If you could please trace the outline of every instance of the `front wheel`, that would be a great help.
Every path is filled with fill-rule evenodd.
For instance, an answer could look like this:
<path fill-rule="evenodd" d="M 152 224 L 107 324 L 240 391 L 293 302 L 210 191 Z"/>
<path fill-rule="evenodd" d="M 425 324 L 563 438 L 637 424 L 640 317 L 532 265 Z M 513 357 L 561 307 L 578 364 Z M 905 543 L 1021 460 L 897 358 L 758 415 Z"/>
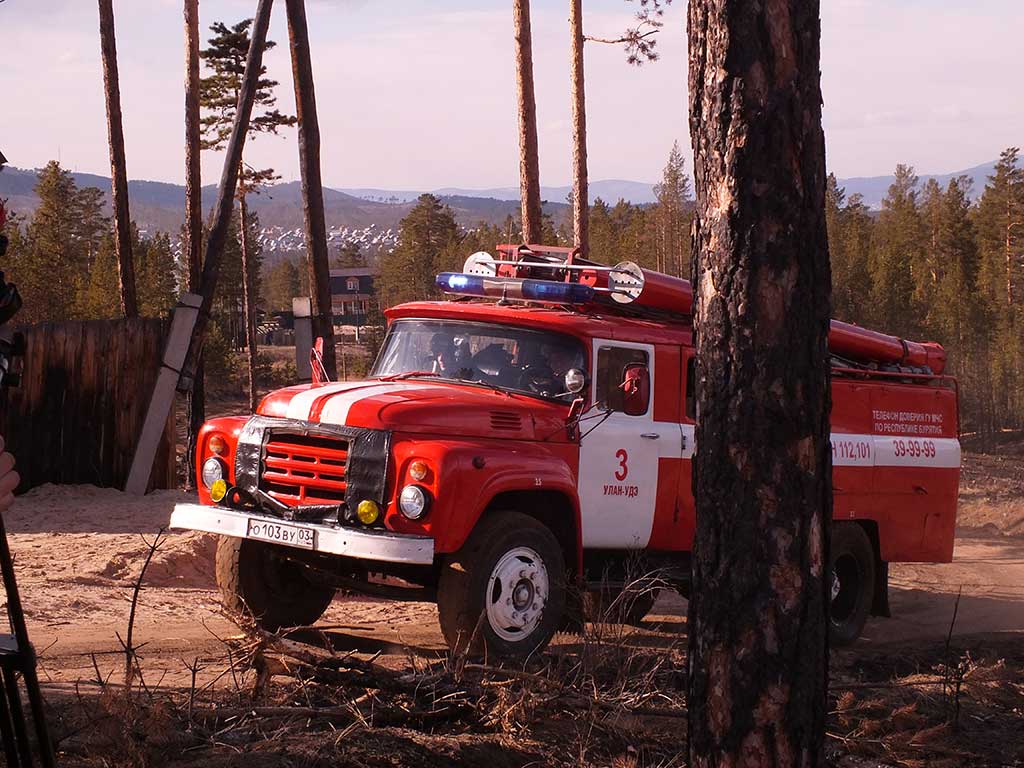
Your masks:
<path fill-rule="evenodd" d="M 547 527 L 532 518 L 517 512 L 499 512 L 485 517 L 476 527 L 461 549 L 446 560 L 440 577 L 437 597 L 441 630 L 449 647 L 456 653 L 485 654 L 502 658 L 521 658 L 546 646 L 562 621 L 566 600 L 564 559 L 558 541 Z"/>
<path fill-rule="evenodd" d="M 333 599 L 335 592 L 333 588 L 312 582 L 301 564 L 287 558 L 280 548 L 271 544 L 233 537 L 221 536 L 216 555 L 216 576 L 224 605 L 230 613 L 241 616 L 251 615 L 259 626 L 271 633 L 285 627 L 306 626 L 318 620 Z"/>
<path fill-rule="evenodd" d="M 829 632 L 831 645 L 842 646 L 850 644 L 860 636 L 871 608 L 875 586 L 875 560 L 874 549 L 863 528 L 856 523 L 840 522 L 833 525 L 830 568 L 831 580 L 831 594 Z"/>

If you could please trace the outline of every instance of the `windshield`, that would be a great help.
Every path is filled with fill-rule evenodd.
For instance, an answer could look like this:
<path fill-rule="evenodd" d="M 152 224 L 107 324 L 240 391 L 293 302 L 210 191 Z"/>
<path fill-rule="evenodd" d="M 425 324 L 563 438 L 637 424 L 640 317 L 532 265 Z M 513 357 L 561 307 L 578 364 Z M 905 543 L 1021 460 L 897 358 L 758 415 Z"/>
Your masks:
<path fill-rule="evenodd" d="M 412 319 L 396 321 L 392 324 L 370 377 L 377 377 L 420 376 L 477 383 L 510 391 L 569 401 L 576 397 L 565 390 L 565 373 L 572 368 L 585 369 L 583 346 L 577 339 L 562 334 L 490 323 Z"/>

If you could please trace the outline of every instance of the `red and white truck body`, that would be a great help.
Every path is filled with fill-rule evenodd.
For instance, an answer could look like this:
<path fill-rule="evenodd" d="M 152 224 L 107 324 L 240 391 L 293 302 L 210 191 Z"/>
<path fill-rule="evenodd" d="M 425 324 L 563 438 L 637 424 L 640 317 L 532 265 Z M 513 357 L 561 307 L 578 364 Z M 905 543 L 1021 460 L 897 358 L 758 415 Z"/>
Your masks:
<path fill-rule="evenodd" d="M 438 600 L 445 636 L 453 646 L 485 615 L 482 637 L 464 641 L 509 654 L 532 650 L 561 625 L 568 589 L 616 579 L 625 584 L 624 562 L 640 551 L 652 568 L 665 568 L 684 591 L 695 521 L 691 482 L 695 418 L 693 347 L 689 284 L 628 265 L 608 268 L 586 262 L 566 250 L 506 247 L 503 258 L 471 257 L 463 273 L 438 277 L 449 293 L 499 296 L 502 300 L 413 302 L 388 309 L 389 334 L 370 380 L 289 387 L 267 395 L 254 416 L 213 419 L 203 427 L 197 444 L 200 505 L 179 505 L 171 525 L 224 534 L 218 566 L 222 588 L 252 609 L 257 602 L 272 626 L 314 620 L 336 586 L 403 597 L 392 576 L 401 579 L 411 597 Z M 952 558 L 959 478 L 958 403 L 955 380 L 942 375 L 946 356 L 937 344 L 917 344 L 835 322 L 832 332 L 832 442 L 835 530 L 834 639 L 852 640 L 869 612 L 885 613 L 886 565 L 898 561 L 948 562 Z M 289 615 L 264 579 L 244 587 L 244 570 L 282 568 L 323 597 L 304 612 Z"/>

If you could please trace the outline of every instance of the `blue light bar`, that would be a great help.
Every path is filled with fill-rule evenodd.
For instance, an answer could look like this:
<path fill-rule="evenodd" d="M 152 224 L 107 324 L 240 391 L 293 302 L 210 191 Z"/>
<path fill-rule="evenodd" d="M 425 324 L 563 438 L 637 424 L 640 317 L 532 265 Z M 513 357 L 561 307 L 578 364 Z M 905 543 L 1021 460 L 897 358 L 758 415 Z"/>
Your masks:
<path fill-rule="evenodd" d="M 462 273 L 445 272 L 437 275 L 436 284 L 447 294 L 515 299 L 560 304 L 584 304 L 593 301 L 595 293 L 592 287 L 583 284 L 531 279 L 492 277 Z"/>

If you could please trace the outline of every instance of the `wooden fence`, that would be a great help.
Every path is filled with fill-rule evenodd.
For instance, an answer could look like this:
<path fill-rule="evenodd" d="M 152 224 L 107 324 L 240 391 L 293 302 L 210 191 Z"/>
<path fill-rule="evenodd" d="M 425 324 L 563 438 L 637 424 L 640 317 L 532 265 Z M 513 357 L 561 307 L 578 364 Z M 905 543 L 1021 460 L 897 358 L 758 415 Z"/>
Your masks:
<path fill-rule="evenodd" d="M 154 319 L 53 322 L 22 328 L 27 342 L 21 386 L 0 393 L 0 431 L 16 459 L 24 490 L 45 483 L 80 483 L 123 488 L 158 370 L 168 323 Z M 167 488 L 175 486 L 175 434 L 173 411 L 162 439 L 150 481 L 150 488 Z"/>

